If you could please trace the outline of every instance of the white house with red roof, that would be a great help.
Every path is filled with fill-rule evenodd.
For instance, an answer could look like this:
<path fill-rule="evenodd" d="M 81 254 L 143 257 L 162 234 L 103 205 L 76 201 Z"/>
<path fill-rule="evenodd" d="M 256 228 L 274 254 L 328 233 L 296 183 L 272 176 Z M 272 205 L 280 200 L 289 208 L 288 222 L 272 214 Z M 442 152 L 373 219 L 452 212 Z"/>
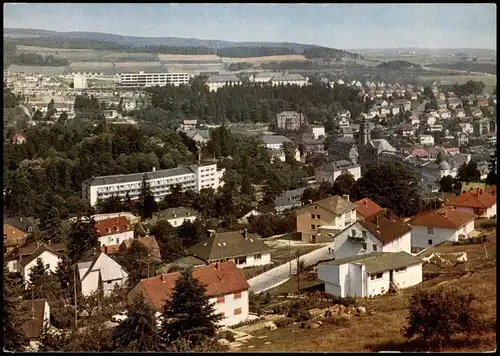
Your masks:
<path fill-rule="evenodd" d="M 101 247 L 105 246 L 107 247 L 116 245 L 119 246 L 123 241 L 134 238 L 134 228 L 131 223 L 126 217 L 122 216 L 118 216 L 118 217 L 96 221 L 95 225 L 97 231 L 99 235 L 99 242 Z"/>
<path fill-rule="evenodd" d="M 418 214 L 408 221 L 412 229 L 412 247 L 425 248 L 431 247 L 446 241 L 456 241 L 466 239 L 474 229 L 474 222 L 476 215 L 456 209 L 447 207 L 433 211 L 428 211 Z"/>
<path fill-rule="evenodd" d="M 454 207 L 458 210 L 476 215 L 480 217 L 490 218 L 496 216 L 497 209 L 496 206 L 496 195 L 490 192 L 480 188 L 465 192 L 456 197 L 445 202 L 445 206 L 449 206 Z"/>
<path fill-rule="evenodd" d="M 195 268 L 192 273 L 194 278 L 201 282 L 206 288 L 206 294 L 214 306 L 216 313 L 222 313 L 224 318 L 220 321 L 220 325 L 225 326 L 234 325 L 248 319 L 249 313 L 249 304 L 248 293 L 249 285 L 245 277 L 235 264 L 231 262 L 223 262 Z M 142 293 L 146 301 L 151 305 L 155 307 L 158 311 L 162 311 L 165 301 L 171 297 L 174 290 L 176 281 L 180 277 L 180 272 L 172 272 L 174 273 L 162 274 L 151 278 L 143 279 L 134 287 L 128 293 L 127 298 L 129 303 L 132 303 L 134 299 L 138 294 Z"/>
<path fill-rule="evenodd" d="M 12 139 L 11 139 L 13 144 L 24 144 L 26 141 L 26 137 L 22 134 L 20 133 L 13 135 Z"/>
<path fill-rule="evenodd" d="M 334 237 L 334 250 L 333 254 L 336 259 L 374 252 L 411 252 L 411 228 L 405 222 L 391 211 L 387 209 L 382 209 L 377 213 L 360 220 L 346 228 Z"/>

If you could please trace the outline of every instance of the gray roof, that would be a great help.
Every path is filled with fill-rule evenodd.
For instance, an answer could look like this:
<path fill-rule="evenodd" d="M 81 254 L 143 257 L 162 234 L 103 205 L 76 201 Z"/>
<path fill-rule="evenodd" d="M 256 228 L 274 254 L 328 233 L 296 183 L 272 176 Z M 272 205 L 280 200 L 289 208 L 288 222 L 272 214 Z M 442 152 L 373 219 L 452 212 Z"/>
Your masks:
<path fill-rule="evenodd" d="M 68 74 L 80 72 L 81 73 L 103 73 L 103 75 L 113 75 L 118 74 L 113 66 L 107 67 L 93 66 L 89 65 L 83 66 L 78 66 L 74 67 L 70 66 L 65 68 L 63 74 Z"/>
<path fill-rule="evenodd" d="M 228 74 L 230 75 L 214 75 L 209 77 L 207 81 L 207 83 L 218 83 L 237 82 L 241 82 L 241 81 L 237 76 L 233 74 Z"/>
<path fill-rule="evenodd" d="M 352 256 L 332 261 L 322 263 L 322 264 L 335 265 L 340 265 L 348 263 L 358 263 L 364 265 L 367 273 L 372 274 L 386 271 L 409 266 L 415 264 L 422 263 L 421 259 L 403 251 L 399 252 L 393 253 L 385 253 L 379 252 L 361 255 Z"/>
<path fill-rule="evenodd" d="M 263 138 L 262 139 L 265 144 L 282 144 L 286 142 L 294 142 L 292 141 L 286 137 L 281 135 L 265 135 L 261 137 Z"/>
<path fill-rule="evenodd" d="M 169 177 L 181 175 L 192 174 L 193 172 L 190 168 L 186 167 L 177 167 L 177 168 L 155 171 L 138 173 L 128 174 L 124 174 L 104 176 L 95 177 L 85 180 L 83 183 L 90 185 L 105 185 L 134 182 L 138 181 L 142 181 L 145 174 L 148 180 Z"/>
<path fill-rule="evenodd" d="M 171 208 L 163 210 L 155 214 L 161 219 L 165 219 L 169 220 L 170 219 L 183 217 L 198 216 L 198 212 L 193 209 L 184 207 L 174 207 L 176 208 Z"/>
<path fill-rule="evenodd" d="M 360 165 L 346 160 L 341 160 L 337 161 L 328 163 L 320 168 L 321 170 L 330 171 L 342 171 L 342 170 L 351 168 L 360 167 Z"/>
<path fill-rule="evenodd" d="M 375 140 L 370 140 L 370 144 L 376 149 L 377 149 L 379 153 L 383 151 L 389 151 L 394 152 L 397 150 L 385 139 L 373 139 Z"/>
<path fill-rule="evenodd" d="M 40 74 L 48 76 L 54 76 L 59 75 L 63 73 L 66 67 L 62 66 L 29 66 L 17 65 L 13 64 L 8 67 L 7 71 L 10 72 L 15 73 L 36 74 Z"/>
<path fill-rule="evenodd" d="M 282 72 L 284 73 L 278 73 L 273 76 L 272 80 L 275 81 L 277 80 L 282 81 L 291 81 L 306 80 L 304 79 L 306 78 L 299 74 L 291 74 L 287 72 Z"/>
<path fill-rule="evenodd" d="M 159 269 L 158 273 L 168 273 L 168 270 L 172 267 L 178 267 L 182 268 L 193 267 L 203 266 L 207 264 L 207 262 L 202 259 L 199 258 L 194 256 L 188 256 L 176 260 L 170 263 L 165 265 Z"/>
<path fill-rule="evenodd" d="M 137 73 L 143 70 L 145 74 L 152 73 L 167 73 L 168 71 L 167 67 L 160 65 L 149 66 L 149 65 L 144 66 L 140 65 L 135 65 L 137 66 L 115 66 L 114 69 L 116 73 Z"/>
<path fill-rule="evenodd" d="M 300 208 L 295 211 L 297 215 L 301 214 L 304 210 L 309 211 L 308 208 L 314 205 L 318 205 L 327 210 L 328 210 L 338 216 L 348 211 L 353 210 L 357 207 L 355 204 L 337 195 L 335 196 L 331 196 L 312 203 Z"/>
<path fill-rule="evenodd" d="M 30 229 L 29 230 L 30 226 L 33 232 L 37 227 L 36 223 L 34 222 L 32 218 L 22 217 L 9 217 L 3 216 L 4 224 L 8 224 L 16 228 L 25 233 L 28 233 Z"/>
<path fill-rule="evenodd" d="M 275 198 L 275 206 L 279 207 L 286 206 L 290 205 L 290 203 L 295 203 L 293 198 L 298 198 L 298 202 L 295 202 L 296 203 L 301 203 L 300 200 L 306 188 L 300 188 L 298 189 L 285 191 L 279 196 Z"/>
<path fill-rule="evenodd" d="M 187 137 L 191 138 L 191 139 L 197 134 L 201 135 L 202 137 L 206 139 L 210 139 L 210 135 L 209 130 L 200 130 L 196 129 L 198 130 L 188 130 L 184 131 Z"/>
<path fill-rule="evenodd" d="M 259 239 L 259 235 L 248 233 L 246 240 L 243 236 L 243 233 L 239 231 L 229 231 L 231 232 L 216 233 L 212 236 L 196 244 L 189 249 L 190 253 L 197 257 L 201 258 L 207 261 L 244 256 L 257 253 L 270 252 L 274 250 L 267 246 L 263 241 Z M 222 246 L 223 242 L 226 245 Z"/>

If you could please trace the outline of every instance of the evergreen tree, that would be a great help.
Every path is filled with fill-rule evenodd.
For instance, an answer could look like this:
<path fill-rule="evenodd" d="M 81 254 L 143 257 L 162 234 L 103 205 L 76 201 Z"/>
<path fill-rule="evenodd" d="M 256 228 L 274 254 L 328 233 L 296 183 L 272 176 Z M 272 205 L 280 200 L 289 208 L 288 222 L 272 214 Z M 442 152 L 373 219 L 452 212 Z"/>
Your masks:
<path fill-rule="evenodd" d="M 163 312 L 162 337 L 169 342 L 171 342 L 181 339 L 186 339 L 196 344 L 204 339 L 214 337 L 218 328 L 218 322 L 223 319 L 221 314 L 215 314 L 215 310 L 208 297 L 205 295 L 206 289 L 198 280 L 194 278 L 192 269 L 188 268 L 183 270 L 176 282 L 174 290 L 170 299 L 166 301 Z"/>
<path fill-rule="evenodd" d="M 116 351 L 135 352 L 154 352 L 161 351 L 162 342 L 157 325 L 155 314 L 155 309 L 145 302 L 142 293 L 134 299 L 132 304 L 128 309 L 128 318 L 122 322 L 115 329 L 112 336 L 114 347 Z"/>
<path fill-rule="evenodd" d="M 158 206 L 152 193 L 148 182 L 147 181 L 147 176 L 144 174 L 141 184 L 140 198 L 139 202 L 140 214 L 143 220 L 151 218 L 154 213 L 158 211 Z"/>
<path fill-rule="evenodd" d="M 71 298 L 73 295 L 73 272 L 70 259 L 65 256 L 59 261 L 56 271 L 55 270 L 54 276 L 59 283 L 59 286 L 65 298 Z"/>
<path fill-rule="evenodd" d="M 25 291 L 25 295 L 29 298 L 40 299 L 46 299 L 49 301 L 54 301 L 59 297 L 60 293 L 60 287 L 56 278 L 51 273 L 49 269 L 49 265 L 44 265 L 42 260 L 39 257 L 35 266 L 30 269 L 29 274 L 29 280 L 28 287 Z"/>
<path fill-rule="evenodd" d="M 3 279 L 3 330 L 4 334 L 3 339 L 3 349 L 9 351 L 24 351 L 24 348 L 28 346 L 28 343 L 23 332 L 23 325 L 26 320 L 25 312 L 27 311 L 23 308 L 23 303 L 20 303 L 21 292 L 18 287 L 10 276 L 7 268 L 4 264 Z"/>
<path fill-rule="evenodd" d="M 99 248 L 99 238 L 98 234 L 96 230 L 95 223 L 94 219 L 90 216 L 86 221 L 79 219 L 72 224 L 70 231 L 68 235 L 69 243 L 69 256 L 73 262 L 77 261 L 80 257 L 82 253 L 92 248 Z"/>
<path fill-rule="evenodd" d="M 40 222 L 40 227 L 42 232 L 43 240 L 49 242 L 59 242 L 61 233 L 60 224 L 61 219 L 60 217 L 59 210 L 55 207 L 51 207 L 43 217 Z"/>

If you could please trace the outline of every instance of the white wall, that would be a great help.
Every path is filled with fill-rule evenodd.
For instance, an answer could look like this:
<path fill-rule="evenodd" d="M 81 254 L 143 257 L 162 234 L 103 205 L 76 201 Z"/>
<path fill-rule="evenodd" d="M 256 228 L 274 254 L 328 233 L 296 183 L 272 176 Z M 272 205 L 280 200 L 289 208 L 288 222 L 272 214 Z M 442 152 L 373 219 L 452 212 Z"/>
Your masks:
<path fill-rule="evenodd" d="M 394 271 L 393 278 L 394 282 L 398 288 L 404 288 L 416 285 L 422 282 L 423 275 L 422 270 L 422 262 L 414 265 L 408 266 L 407 267 L 406 271 L 398 272 Z"/>
<path fill-rule="evenodd" d="M 53 274 L 57 270 L 57 266 L 61 258 L 57 255 L 49 251 L 44 251 L 40 256 L 29 263 L 25 266 L 21 273 L 25 282 L 29 284 L 30 276 L 30 271 L 37 263 L 38 258 L 42 259 L 44 265 L 49 265 L 49 269 Z"/>
<path fill-rule="evenodd" d="M 336 259 L 352 256 L 365 253 L 370 253 L 375 252 L 372 245 L 376 244 L 377 248 L 377 252 L 382 252 L 382 243 L 377 239 L 368 231 L 358 223 L 355 223 L 348 228 L 343 231 L 339 234 L 334 237 L 334 245 L 335 251 L 334 255 Z M 352 234 L 351 230 L 356 230 L 356 236 L 362 237 L 362 231 L 366 231 L 366 244 L 367 250 L 362 250 L 362 243 L 354 243 L 349 240 L 348 236 L 351 236 Z"/>
<path fill-rule="evenodd" d="M 81 291 L 84 296 L 88 296 L 90 295 L 94 292 L 98 290 L 99 276 L 99 271 L 98 270 L 94 271 L 93 271 L 86 275 L 86 276 L 81 282 Z"/>
<path fill-rule="evenodd" d="M 363 297 L 363 285 L 364 267 L 363 265 L 354 263 L 350 263 L 346 265 L 348 271 L 349 288 L 346 292 L 347 296 Z"/>
<path fill-rule="evenodd" d="M 186 221 L 194 222 L 196 220 L 196 216 L 183 216 L 175 218 L 166 220 L 173 226 L 176 227 L 180 226 Z"/>
<path fill-rule="evenodd" d="M 249 267 L 260 266 L 270 264 L 272 263 L 271 258 L 271 253 L 269 252 L 265 252 L 260 254 L 262 258 L 258 259 L 255 258 L 256 254 L 250 254 L 246 256 L 246 263 L 237 264 L 236 261 L 239 258 L 231 258 L 230 260 L 235 263 L 238 268 L 245 268 Z M 216 262 L 214 261 L 210 261 L 211 263 Z"/>
<path fill-rule="evenodd" d="M 492 207 L 487 209 L 486 214 L 483 215 L 483 217 L 490 218 L 495 217 L 497 212 L 496 205 L 495 203 Z"/>
<path fill-rule="evenodd" d="M 99 240 L 100 246 L 106 245 L 107 246 L 111 245 L 120 244 L 124 241 L 129 239 L 133 239 L 134 237 L 134 231 L 132 230 L 133 231 L 129 231 L 121 233 L 99 237 Z"/>
<path fill-rule="evenodd" d="M 382 247 L 382 252 L 397 252 L 404 251 L 408 253 L 411 253 L 411 245 L 412 247 L 411 238 L 411 231 L 410 231 L 399 238 L 387 244 Z"/>
<path fill-rule="evenodd" d="M 210 302 L 214 303 L 215 313 L 224 313 L 224 318 L 219 323 L 220 325 L 227 326 L 234 325 L 240 322 L 247 320 L 249 315 L 249 306 L 248 291 L 242 291 L 241 294 L 241 298 L 235 299 L 233 293 L 225 295 L 223 303 L 217 303 L 217 298 L 210 298 Z M 234 310 L 240 308 L 241 308 L 241 314 L 237 315 L 234 315 Z"/>
<path fill-rule="evenodd" d="M 473 221 L 458 229 L 451 229 L 433 228 L 432 234 L 428 234 L 428 228 L 425 226 L 420 226 L 412 225 L 411 243 L 412 247 L 427 248 L 438 244 L 447 241 L 458 241 L 460 234 L 467 234 L 474 230 L 474 223 Z M 432 245 L 429 245 L 429 240 L 432 240 Z"/>
<path fill-rule="evenodd" d="M 372 296 L 376 295 L 383 294 L 383 291 L 387 292 L 389 288 L 389 280 L 390 276 L 389 271 L 385 271 L 382 275 L 382 278 L 378 279 L 371 280 L 371 277 L 367 274 L 365 275 L 366 285 L 366 295 L 364 296 Z"/>
<path fill-rule="evenodd" d="M 327 181 L 333 184 L 336 180 L 342 173 L 342 171 L 341 170 L 337 171 L 325 171 L 320 169 L 316 169 L 318 170 L 315 170 L 315 176 L 319 183 L 320 182 Z M 348 172 L 353 175 L 354 179 L 357 180 L 361 178 L 361 166 L 357 166 L 357 167 L 350 168 L 349 167 Z"/>

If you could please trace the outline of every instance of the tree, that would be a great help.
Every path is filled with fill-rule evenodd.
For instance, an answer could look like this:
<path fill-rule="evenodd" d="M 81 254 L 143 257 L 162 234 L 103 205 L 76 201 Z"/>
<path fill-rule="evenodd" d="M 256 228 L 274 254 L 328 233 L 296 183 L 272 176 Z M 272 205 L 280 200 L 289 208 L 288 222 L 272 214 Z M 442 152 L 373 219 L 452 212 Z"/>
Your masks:
<path fill-rule="evenodd" d="M 453 192 L 454 185 L 454 181 L 455 181 L 453 177 L 449 175 L 442 177 L 439 183 L 441 187 L 441 191 L 444 192 L 449 193 Z"/>
<path fill-rule="evenodd" d="M 140 214 L 142 219 L 145 220 L 151 218 L 153 214 L 158 211 L 158 206 L 152 193 L 150 189 L 149 183 L 147 181 L 147 177 L 145 174 L 141 182 L 140 201 L 139 199 L 140 205 Z"/>
<path fill-rule="evenodd" d="M 486 178 L 486 184 L 491 185 L 496 185 L 497 183 L 497 169 L 496 164 L 497 166 L 496 158 L 497 160 L 496 151 L 497 153 L 496 149 L 494 154 L 492 154 L 491 158 L 488 163 L 489 172 Z"/>
<path fill-rule="evenodd" d="M 341 174 L 335 181 L 332 188 L 331 193 L 333 195 L 338 195 L 342 196 L 345 195 L 349 195 L 356 181 L 355 180 L 353 175 L 347 171 L 345 171 L 341 173 Z"/>
<path fill-rule="evenodd" d="M 23 332 L 23 325 L 26 320 L 25 313 L 26 311 L 23 307 L 23 303 L 20 303 L 21 292 L 18 288 L 9 274 L 7 267 L 4 264 L 3 279 L 3 344 L 4 350 L 13 351 L 23 351 L 28 345 L 28 343 Z"/>
<path fill-rule="evenodd" d="M 403 330 L 404 336 L 409 339 L 417 336 L 431 344 L 437 345 L 441 346 L 448 343 L 453 335 L 459 333 L 470 333 L 478 331 L 480 320 L 476 317 L 471 305 L 472 301 L 475 299 L 474 295 L 463 290 L 454 287 L 450 288 L 442 288 L 427 290 L 420 288 L 412 294 L 409 300 L 410 305 L 407 320 L 407 324 Z"/>
<path fill-rule="evenodd" d="M 66 298 L 71 298 L 73 295 L 73 282 L 74 284 L 71 262 L 66 256 L 63 256 L 59 262 L 55 271 L 54 276 L 59 283 L 59 288 Z"/>
<path fill-rule="evenodd" d="M 126 251 L 118 253 L 116 257 L 122 267 L 123 266 L 129 273 L 128 280 L 130 285 L 135 286 L 141 279 L 152 277 L 158 266 L 158 262 L 154 261 L 151 257 L 151 252 L 145 245 L 134 239 L 131 246 Z"/>
<path fill-rule="evenodd" d="M 477 168 L 477 163 L 473 161 L 468 162 L 470 163 L 465 163 L 460 166 L 458 170 L 457 179 L 460 182 L 479 182 L 480 180 L 480 173 L 478 169 Z"/>
<path fill-rule="evenodd" d="M 72 261 L 74 262 L 78 260 L 82 254 L 84 252 L 90 249 L 99 247 L 99 236 L 96 230 L 94 218 L 88 216 L 86 221 L 79 218 L 72 224 L 68 235 L 69 245 L 69 255 Z"/>
<path fill-rule="evenodd" d="M 49 265 L 44 265 L 42 259 L 38 258 L 35 266 L 30 269 L 29 274 L 29 280 L 28 287 L 25 292 L 26 296 L 30 298 L 41 299 L 46 299 L 50 302 L 55 300 L 59 298 L 60 293 L 60 289 L 57 280 L 51 272 L 50 273 Z"/>
<path fill-rule="evenodd" d="M 155 315 L 155 309 L 145 302 L 142 294 L 138 294 L 135 298 L 132 304 L 128 309 L 128 318 L 122 322 L 115 329 L 112 336 L 114 347 L 116 351 L 135 352 L 157 352 L 162 350 L 162 341 L 157 328 L 157 321 Z"/>
<path fill-rule="evenodd" d="M 354 185 L 351 194 L 355 201 L 364 198 L 369 198 L 374 201 L 382 207 L 391 209 L 397 215 L 403 217 L 413 215 L 419 211 L 421 204 L 421 198 L 418 189 L 418 183 L 412 173 L 399 164 L 381 164 L 373 167 L 366 172 Z"/>
<path fill-rule="evenodd" d="M 59 242 L 60 238 L 61 229 L 60 228 L 60 224 L 61 218 L 58 209 L 55 207 L 51 207 L 43 217 L 40 223 L 40 227 L 45 241 L 50 242 Z"/>
<path fill-rule="evenodd" d="M 193 276 L 191 267 L 182 271 L 179 277 L 176 281 L 175 287 L 170 299 L 166 301 L 162 315 L 163 316 L 162 333 L 163 338 L 169 342 L 171 342 L 181 339 L 188 340 L 196 344 L 207 338 L 214 337 L 219 327 L 218 322 L 223 319 L 221 314 L 215 314 L 215 310 L 209 299 L 206 295 L 206 288 L 197 280 Z"/>

